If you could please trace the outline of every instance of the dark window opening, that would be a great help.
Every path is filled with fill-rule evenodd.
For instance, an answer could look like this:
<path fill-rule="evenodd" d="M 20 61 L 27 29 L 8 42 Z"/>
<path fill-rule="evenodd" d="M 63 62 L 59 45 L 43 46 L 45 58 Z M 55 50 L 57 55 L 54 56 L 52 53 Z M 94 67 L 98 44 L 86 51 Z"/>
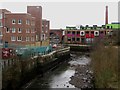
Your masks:
<path fill-rule="evenodd" d="M 86 31 L 86 34 L 89 34 L 89 31 Z"/>
<path fill-rule="evenodd" d="M 73 31 L 72 34 L 75 34 L 75 31 Z"/>
<path fill-rule="evenodd" d="M 94 31 L 92 31 L 91 34 L 94 34 Z"/>
<path fill-rule="evenodd" d="M 107 29 L 109 29 L 109 26 L 107 26 Z"/>
<path fill-rule="evenodd" d="M 77 41 L 80 41 L 80 38 L 77 38 Z"/>
<path fill-rule="evenodd" d="M 77 32 L 77 34 L 80 34 L 80 32 Z"/>
<path fill-rule="evenodd" d="M 71 41 L 71 38 L 68 38 L 68 41 Z"/>
<path fill-rule="evenodd" d="M 66 32 L 69 34 L 70 34 L 70 31 Z"/>
<path fill-rule="evenodd" d="M 72 38 L 72 41 L 75 41 L 75 38 Z"/>

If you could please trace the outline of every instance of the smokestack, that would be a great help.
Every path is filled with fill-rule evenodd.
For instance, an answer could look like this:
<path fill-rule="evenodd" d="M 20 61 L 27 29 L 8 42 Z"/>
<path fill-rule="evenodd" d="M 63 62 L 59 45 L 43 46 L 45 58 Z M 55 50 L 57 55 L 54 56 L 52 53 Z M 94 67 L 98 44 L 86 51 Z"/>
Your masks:
<path fill-rule="evenodd" d="M 105 18 L 105 25 L 108 24 L 108 6 L 106 6 L 106 11 L 105 15 L 106 13 Z"/>

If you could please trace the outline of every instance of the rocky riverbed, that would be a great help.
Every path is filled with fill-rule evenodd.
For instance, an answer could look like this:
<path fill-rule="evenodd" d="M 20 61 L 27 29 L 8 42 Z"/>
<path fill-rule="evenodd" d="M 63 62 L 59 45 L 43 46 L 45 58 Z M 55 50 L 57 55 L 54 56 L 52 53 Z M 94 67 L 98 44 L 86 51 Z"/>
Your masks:
<path fill-rule="evenodd" d="M 72 79 L 68 82 L 73 85 L 77 88 L 85 88 L 83 89 L 88 88 L 94 88 L 93 83 L 93 72 L 90 67 L 90 61 L 92 61 L 87 59 L 89 58 L 82 58 L 82 60 L 79 60 L 78 56 L 77 59 L 78 60 L 80 61 L 76 63 L 71 62 L 73 63 L 70 63 L 71 67 L 74 67 L 75 69 L 75 74 L 69 78 L 71 78 Z M 73 57 L 74 59 L 74 56 Z M 76 61 L 76 58 L 75 59 Z"/>

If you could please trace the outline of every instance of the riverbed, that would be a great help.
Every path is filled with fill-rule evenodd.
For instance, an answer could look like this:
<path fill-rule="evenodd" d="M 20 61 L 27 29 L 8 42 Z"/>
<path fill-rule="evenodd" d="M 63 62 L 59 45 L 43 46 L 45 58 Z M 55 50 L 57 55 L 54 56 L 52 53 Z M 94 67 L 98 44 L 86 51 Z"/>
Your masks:
<path fill-rule="evenodd" d="M 83 83 L 81 82 L 78 86 L 76 79 L 77 79 L 85 81 L 82 79 L 86 77 L 86 76 L 81 74 L 85 74 L 87 70 L 88 73 L 88 69 L 90 72 L 88 65 L 89 65 L 91 60 L 89 56 L 89 54 L 77 52 L 71 52 L 70 57 L 71 58 L 69 58 L 63 62 L 62 62 L 53 69 L 52 69 L 44 74 L 43 76 L 38 76 L 33 80 L 27 84 L 21 89 L 26 90 L 34 90 L 32 89 L 39 90 L 49 90 L 57 88 L 57 89 L 62 88 L 72 88 L 72 89 L 76 88 L 76 89 L 80 88 L 86 84 L 88 83 L 81 84 Z M 82 68 L 80 72 L 79 68 Z M 76 74 L 78 77 L 76 78 Z M 83 76 L 78 76 L 80 75 L 81 75 Z M 80 73 L 77 72 L 79 71 Z M 84 67 L 86 68 L 83 68 Z"/>

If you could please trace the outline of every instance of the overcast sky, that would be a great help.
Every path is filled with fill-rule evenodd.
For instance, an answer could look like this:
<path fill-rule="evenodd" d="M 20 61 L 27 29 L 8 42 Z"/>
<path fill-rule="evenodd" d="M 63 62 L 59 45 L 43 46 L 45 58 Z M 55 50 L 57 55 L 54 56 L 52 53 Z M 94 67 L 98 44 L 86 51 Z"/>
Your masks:
<path fill-rule="evenodd" d="M 27 6 L 30 5 L 37 5 L 42 6 L 42 18 L 50 20 L 50 28 L 64 28 L 69 25 L 88 25 L 92 26 L 93 25 L 97 25 L 101 26 L 101 25 L 105 24 L 105 8 L 106 4 L 108 7 L 108 11 L 109 17 L 108 16 L 109 23 L 113 22 L 117 22 L 118 20 L 118 2 L 100 2 L 96 1 L 98 2 L 93 1 L 95 2 L 7 2 L 8 1 L 0 3 L 0 8 L 4 8 L 10 10 L 12 12 L 27 12 Z"/>

